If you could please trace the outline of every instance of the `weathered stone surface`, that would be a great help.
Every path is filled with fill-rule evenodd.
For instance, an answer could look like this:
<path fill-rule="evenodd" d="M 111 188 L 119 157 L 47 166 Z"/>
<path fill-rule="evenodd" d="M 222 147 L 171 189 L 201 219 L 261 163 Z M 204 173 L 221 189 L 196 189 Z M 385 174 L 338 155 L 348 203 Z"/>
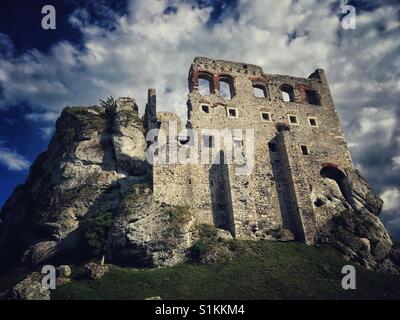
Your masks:
<path fill-rule="evenodd" d="M 81 235 L 79 226 L 87 215 L 92 215 L 101 210 L 112 212 L 118 208 L 120 190 L 127 182 L 147 174 L 144 164 L 145 154 L 145 143 L 142 122 L 132 101 L 128 99 L 117 100 L 115 110 L 97 106 L 66 108 L 58 120 L 56 126 L 56 132 L 46 152 L 40 155 L 33 165 L 26 183 L 18 187 L 2 209 L 3 222 L 0 226 L 0 260 L 5 262 L 2 268 L 7 268 L 6 263 L 18 263 L 22 260 L 29 265 L 36 265 L 57 255 L 79 249 Z"/>
<path fill-rule="evenodd" d="M 11 291 L 10 295 L 10 299 L 15 300 L 50 300 L 50 293 L 49 289 L 43 288 L 41 282 L 35 274 L 31 274 L 26 278 L 22 281 L 14 286 Z"/>
<path fill-rule="evenodd" d="M 114 224 L 110 232 L 108 243 L 108 259 L 116 263 L 133 267 L 156 267 L 172 265 L 184 261 L 188 250 L 194 241 L 191 230 L 191 219 L 190 212 L 186 212 L 183 208 L 178 208 L 155 202 L 151 193 L 147 186 L 143 185 L 141 189 L 133 185 L 134 190 L 125 194 L 122 198 L 119 210 L 115 217 Z"/>
<path fill-rule="evenodd" d="M 37 243 L 27 250 L 24 254 L 23 260 L 26 264 L 35 266 L 48 259 L 54 256 L 56 252 L 57 244 L 57 242 L 53 241 L 43 241 Z"/>
<path fill-rule="evenodd" d="M 317 196 L 327 202 L 319 208 L 324 211 L 327 218 L 325 224 L 321 224 L 320 228 L 317 235 L 317 241 L 324 243 L 329 243 L 334 247 L 347 259 L 356 262 L 369 269 L 382 270 L 390 271 L 397 274 L 400 270 L 391 256 L 393 244 L 391 239 L 385 228 L 378 218 L 383 202 L 373 192 L 370 187 L 360 175 L 358 171 L 350 169 L 346 171 L 346 179 L 347 187 L 345 191 L 341 191 L 337 184 L 329 179 L 323 182 L 322 186 L 327 187 Z"/>
<path fill-rule="evenodd" d="M 229 231 L 221 229 L 216 229 L 216 237 L 223 240 L 229 240 L 233 239 L 232 235 Z"/>
<path fill-rule="evenodd" d="M 90 262 L 86 264 L 85 265 L 85 271 L 88 278 L 94 280 L 102 278 L 108 271 L 109 269 L 108 265 L 102 265 L 94 262 Z"/>
<path fill-rule="evenodd" d="M 59 277 L 63 277 L 67 278 L 71 276 L 72 271 L 70 267 L 67 265 L 62 265 L 56 268 L 58 278 Z"/>

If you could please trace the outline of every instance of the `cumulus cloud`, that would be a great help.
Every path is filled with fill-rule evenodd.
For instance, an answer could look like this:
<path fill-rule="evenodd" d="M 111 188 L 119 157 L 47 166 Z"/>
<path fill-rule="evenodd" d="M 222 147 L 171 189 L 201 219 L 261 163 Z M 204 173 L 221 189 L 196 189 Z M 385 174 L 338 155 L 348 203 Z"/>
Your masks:
<path fill-rule="evenodd" d="M 396 1 L 380 1 L 378 5 L 368 1 L 356 1 L 370 10 L 357 10 L 357 30 L 345 30 L 341 28 L 339 7 L 342 1 L 295 0 L 240 0 L 213 23 L 209 22 L 214 10 L 207 4 L 200 6 L 193 1 L 162 0 L 129 1 L 128 10 L 123 15 L 107 11 L 107 24 L 91 24 L 90 14 L 84 7 L 76 11 L 68 20 L 82 33 L 83 44 L 79 48 L 64 40 L 55 44 L 47 54 L 33 49 L 18 55 L 8 35 L 0 34 L 0 78 L 0 110 L 25 100 L 37 109 L 26 117 L 34 121 L 43 121 L 45 129 L 50 135 L 49 124 L 65 105 L 90 105 L 107 96 L 134 96 L 143 112 L 148 87 L 157 88 L 159 109 L 173 111 L 184 117 L 186 112 L 187 80 L 188 68 L 194 56 L 207 56 L 229 60 L 248 62 L 262 66 L 266 73 L 279 73 L 306 77 L 318 67 L 326 69 L 333 95 L 355 163 L 379 193 L 399 187 L 400 169 L 398 158 L 400 153 L 399 129 L 400 63 L 399 47 L 400 23 L 398 14 L 400 6 Z"/>
<path fill-rule="evenodd" d="M 384 223 L 391 233 L 394 236 L 398 239 L 400 239 L 400 219 L 399 215 L 400 201 L 400 188 L 389 188 L 380 194 L 380 196 L 384 202 L 384 214 L 382 215 L 382 219 Z"/>
<path fill-rule="evenodd" d="M 400 189 L 395 188 L 391 188 L 386 190 L 381 194 L 381 198 L 383 199 L 385 209 L 389 211 L 398 209 L 400 206 Z"/>

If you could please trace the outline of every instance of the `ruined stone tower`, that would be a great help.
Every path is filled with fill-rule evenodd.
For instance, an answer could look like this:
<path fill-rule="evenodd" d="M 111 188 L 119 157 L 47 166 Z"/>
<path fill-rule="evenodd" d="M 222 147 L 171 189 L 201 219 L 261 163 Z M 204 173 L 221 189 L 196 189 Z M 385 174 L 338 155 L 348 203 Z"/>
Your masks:
<path fill-rule="evenodd" d="M 147 123 L 155 124 L 167 133 L 172 123 L 177 122 L 178 138 L 176 142 L 179 149 L 201 144 L 221 157 L 225 156 L 222 144 L 216 145 L 214 135 L 205 133 L 205 129 L 254 129 L 254 166 L 250 174 L 238 175 L 234 172 L 240 164 L 231 163 L 209 164 L 194 163 L 178 164 L 154 164 L 152 174 L 155 199 L 169 204 L 190 207 L 200 223 L 212 223 L 219 228 L 225 229 L 238 238 L 263 238 L 272 230 L 282 228 L 290 230 L 297 240 L 311 243 L 315 241 L 317 231 L 324 226 L 333 215 L 339 199 L 350 199 L 349 173 L 354 172 L 353 165 L 331 94 L 324 70 L 318 69 L 307 78 L 265 74 L 260 66 L 196 57 L 189 71 L 188 119 L 186 127 L 194 130 L 195 134 L 187 139 L 178 134 L 182 128 L 178 117 L 170 113 L 157 113 L 157 119 L 150 119 L 156 114 L 154 90 L 149 93 L 149 102 L 146 107 L 145 118 Z M 244 134 L 236 137 L 233 130 L 233 145 L 237 143 L 245 149 L 249 147 Z M 169 139 L 163 147 L 168 150 L 168 146 L 175 142 Z M 330 196 L 333 189 L 337 198 Z M 349 205 L 357 207 L 353 200 Z"/>

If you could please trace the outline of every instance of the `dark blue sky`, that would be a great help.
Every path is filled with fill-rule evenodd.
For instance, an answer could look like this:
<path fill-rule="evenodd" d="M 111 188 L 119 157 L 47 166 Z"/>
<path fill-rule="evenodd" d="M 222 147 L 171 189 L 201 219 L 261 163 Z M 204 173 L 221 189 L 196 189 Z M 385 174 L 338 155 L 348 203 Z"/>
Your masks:
<path fill-rule="evenodd" d="M 53 45 L 62 40 L 67 40 L 79 49 L 82 41 L 82 36 L 79 30 L 69 23 L 68 17 L 78 8 L 85 8 L 90 14 L 86 22 L 93 24 L 97 24 L 109 29 L 113 28 L 112 20 L 104 19 L 105 11 L 109 9 L 119 13 L 125 12 L 127 3 L 122 1 L 89 0 L 85 1 L 69 0 L 13 0 L 13 1 L 0 1 L 0 32 L 9 36 L 15 47 L 14 55 L 20 54 L 33 49 L 46 53 Z M 43 123 L 29 120 L 25 116 L 41 107 L 26 103 L 15 105 L 10 105 L 0 110 L 0 147 L 4 147 L 23 156 L 32 163 L 37 156 L 46 149 L 50 139 L 48 135 L 42 133 Z M 24 170 L 11 170 L 0 164 L 0 207 L 10 195 L 16 185 L 23 183 L 28 173 L 28 169 Z M 56 9 L 56 29 L 44 31 L 41 26 L 42 15 L 41 10 L 44 5 L 53 5 Z M 0 83 L 0 98 L 2 93 L 2 88 Z"/>

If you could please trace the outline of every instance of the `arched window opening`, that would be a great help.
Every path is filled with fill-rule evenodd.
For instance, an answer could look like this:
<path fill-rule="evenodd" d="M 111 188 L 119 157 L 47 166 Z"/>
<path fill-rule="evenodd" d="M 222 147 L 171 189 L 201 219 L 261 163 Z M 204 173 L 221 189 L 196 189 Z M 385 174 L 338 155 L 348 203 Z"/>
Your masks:
<path fill-rule="evenodd" d="M 320 173 L 321 177 L 330 179 L 335 181 L 337 184 L 341 192 L 345 199 L 348 200 L 348 201 L 352 199 L 350 186 L 346 176 L 342 171 L 332 166 L 326 166 L 321 169 Z"/>
<path fill-rule="evenodd" d="M 280 87 L 281 91 L 282 98 L 284 102 L 294 102 L 294 94 L 293 87 L 292 87 L 288 85 L 283 85 Z"/>
<path fill-rule="evenodd" d="M 228 100 L 232 99 L 234 95 L 234 91 L 233 80 L 229 77 L 222 77 L 219 79 L 220 87 L 220 94 L 223 98 Z"/>
<path fill-rule="evenodd" d="M 202 96 L 205 96 L 210 95 L 214 93 L 214 90 L 213 79 L 211 75 L 204 73 L 198 76 L 199 82 L 198 80 L 199 87 L 199 91 Z"/>
<path fill-rule="evenodd" d="M 267 98 L 267 89 L 265 85 L 261 84 L 253 83 L 253 94 L 255 97 L 262 98 Z"/>
<path fill-rule="evenodd" d="M 317 92 L 313 90 L 307 90 L 305 91 L 308 103 L 310 104 L 319 106 L 320 105 L 320 101 Z"/>

